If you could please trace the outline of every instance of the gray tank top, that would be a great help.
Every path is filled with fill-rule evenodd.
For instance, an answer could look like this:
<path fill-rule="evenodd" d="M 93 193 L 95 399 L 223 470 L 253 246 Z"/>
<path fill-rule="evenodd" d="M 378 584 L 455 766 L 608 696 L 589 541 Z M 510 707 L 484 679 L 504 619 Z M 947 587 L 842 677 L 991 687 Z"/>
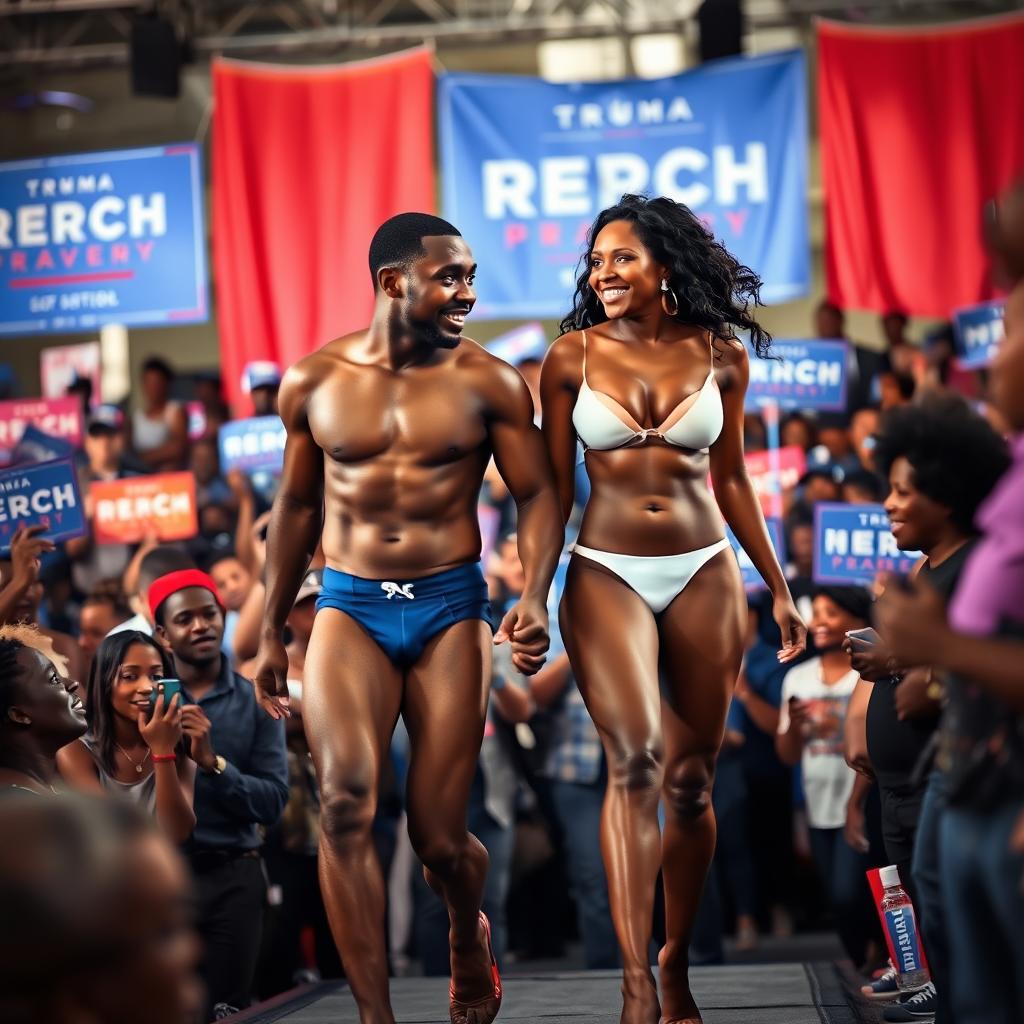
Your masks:
<path fill-rule="evenodd" d="M 131 801 L 152 815 L 156 813 L 156 777 L 151 765 L 149 774 L 135 782 L 127 783 L 121 782 L 109 774 L 102 762 L 98 743 L 89 733 L 80 738 L 93 757 L 101 785 L 104 790 L 118 795 Z"/>

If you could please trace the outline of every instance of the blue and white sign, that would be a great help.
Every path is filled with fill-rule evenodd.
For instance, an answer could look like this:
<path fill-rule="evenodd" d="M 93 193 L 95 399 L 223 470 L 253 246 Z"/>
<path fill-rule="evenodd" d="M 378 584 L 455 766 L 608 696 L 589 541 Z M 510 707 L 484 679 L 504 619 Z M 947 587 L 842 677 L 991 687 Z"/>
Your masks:
<path fill-rule="evenodd" d="M 56 461 L 16 467 L 0 471 L 0 551 L 6 555 L 10 547 L 11 539 L 18 528 L 39 525 L 46 527 L 43 536 L 57 543 L 86 533 L 86 523 L 75 470 L 71 460 L 63 459 Z"/>
<path fill-rule="evenodd" d="M 542 324 L 535 322 L 523 325 L 501 335 L 489 342 L 486 347 L 495 356 L 515 366 L 529 359 L 543 360 L 548 346 L 546 333 Z"/>
<path fill-rule="evenodd" d="M 569 311 L 587 230 L 599 212 L 630 192 L 667 196 L 690 207 L 728 249 L 763 278 L 762 299 L 780 303 L 808 293 L 810 280 L 807 184 L 806 68 L 801 51 L 722 60 L 671 78 L 568 85 L 515 76 L 448 74 L 439 79 L 439 118 L 445 215 L 470 239 L 478 264 L 476 314 L 485 317 L 557 317 Z"/>
<path fill-rule="evenodd" d="M 760 358 L 750 351 L 750 378 L 745 400 L 746 411 L 756 412 L 766 401 L 774 401 L 780 408 L 828 411 L 844 411 L 846 407 L 847 373 L 849 351 L 846 341 L 811 339 L 805 340 L 773 339 L 772 355 L 780 358 Z"/>
<path fill-rule="evenodd" d="M 813 580 L 823 584 L 870 585 L 881 571 L 907 576 L 921 556 L 920 552 L 900 550 L 891 531 L 888 517 L 882 505 L 860 504 L 820 503 L 814 506 L 815 526 L 815 544 L 813 564 Z"/>
<path fill-rule="evenodd" d="M 46 462 L 73 457 L 76 449 L 69 441 L 45 433 L 33 424 L 29 423 L 14 449 L 12 460 L 13 464 L 18 465 Z"/>
<path fill-rule="evenodd" d="M 726 529 L 727 537 L 737 558 L 745 591 L 749 593 L 766 589 L 766 585 L 759 572 L 746 552 L 742 547 L 731 529 L 727 525 Z M 782 520 L 776 517 L 767 517 L 766 523 L 773 548 L 781 565 L 785 564 L 786 559 L 784 530 Z"/>
<path fill-rule="evenodd" d="M 260 472 L 279 472 L 283 465 L 283 458 L 286 436 L 286 431 L 280 417 L 272 415 L 228 422 L 220 427 L 218 433 L 221 470 L 225 474 L 232 469 L 238 468 L 249 474 Z"/>
<path fill-rule="evenodd" d="M 957 360 L 963 369 L 976 369 L 988 366 L 995 354 L 996 349 L 1004 336 L 1005 299 L 1000 299 L 956 310 L 954 314 L 954 326 Z"/>
<path fill-rule="evenodd" d="M 56 157 L 0 164 L 0 336 L 86 331 L 111 321 L 132 326 L 156 326 L 207 320 L 208 312 L 200 148 L 194 143 Z"/>

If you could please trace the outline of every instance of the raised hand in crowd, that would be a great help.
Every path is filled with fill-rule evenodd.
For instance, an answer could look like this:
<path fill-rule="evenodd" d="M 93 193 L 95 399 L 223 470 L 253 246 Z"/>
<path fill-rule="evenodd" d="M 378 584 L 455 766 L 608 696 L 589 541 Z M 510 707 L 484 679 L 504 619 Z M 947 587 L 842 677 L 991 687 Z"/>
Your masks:
<path fill-rule="evenodd" d="M 17 617 L 18 605 L 28 589 L 38 582 L 42 555 L 54 550 L 54 543 L 39 535 L 46 529 L 41 524 L 27 527 L 19 527 L 14 533 L 11 541 L 10 558 L 12 568 L 10 580 L 0 593 L 0 622 L 14 621 Z"/>
<path fill-rule="evenodd" d="M 151 714 L 147 709 L 140 708 L 138 714 L 138 723 L 139 733 L 152 753 L 159 756 L 172 755 L 182 738 L 182 711 L 180 694 L 175 693 L 170 702 L 165 704 L 164 687 L 160 683 L 156 701 Z"/>

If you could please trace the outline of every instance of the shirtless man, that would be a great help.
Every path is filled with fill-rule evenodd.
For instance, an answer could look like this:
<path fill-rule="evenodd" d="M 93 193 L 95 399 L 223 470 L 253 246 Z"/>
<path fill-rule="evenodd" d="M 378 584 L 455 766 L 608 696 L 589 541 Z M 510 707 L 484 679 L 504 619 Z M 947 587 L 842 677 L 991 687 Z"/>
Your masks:
<path fill-rule="evenodd" d="M 456 1024 L 490 1024 L 500 1006 L 501 988 L 480 903 L 489 859 L 480 842 L 466 831 L 467 801 L 484 730 L 491 641 L 476 508 L 483 475 L 491 454 L 519 507 L 518 538 L 527 581 L 522 598 L 504 617 L 492 642 L 511 641 L 514 664 L 527 675 L 540 669 L 548 645 L 546 597 L 563 539 L 557 500 L 530 393 L 517 372 L 460 334 L 474 302 L 474 260 L 456 228 L 431 215 L 406 213 L 385 222 L 375 235 L 368 254 L 376 295 L 370 328 L 333 341 L 287 371 L 278 402 L 287 433 L 284 467 L 268 536 L 267 599 L 255 681 L 260 702 L 274 718 L 288 713 L 287 659 L 282 629 L 320 534 L 327 567 L 305 665 L 302 716 L 322 791 L 320 878 L 330 922 L 363 1024 L 393 1024 L 384 933 L 385 891 L 370 835 L 381 763 L 400 712 L 412 744 L 407 800 L 410 837 L 430 883 L 450 911 L 450 1016 Z"/>

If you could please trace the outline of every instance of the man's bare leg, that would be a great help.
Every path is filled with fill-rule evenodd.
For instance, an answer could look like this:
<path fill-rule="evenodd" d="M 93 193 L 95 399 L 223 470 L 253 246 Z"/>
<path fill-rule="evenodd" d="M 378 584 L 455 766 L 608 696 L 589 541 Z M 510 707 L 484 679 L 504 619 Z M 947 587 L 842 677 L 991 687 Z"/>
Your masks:
<path fill-rule="evenodd" d="M 328 918 L 360 1016 L 361 1024 L 394 1024 L 388 989 L 388 963 L 385 936 L 385 887 L 370 831 L 375 816 L 381 763 L 388 749 L 401 702 L 402 685 L 400 673 L 364 631 L 346 613 L 326 607 L 316 617 L 305 664 L 303 695 L 303 721 L 321 789 L 321 834 L 319 852 L 319 875 Z"/>
<path fill-rule="evenodd" d="M 408 780 L 409 831 L 413 847 L 424 864 L 427 881 L 447 905 L 450 921 L 451 960 L 453 988 L 461 1001 L 474 1002 L 493 995 L 491 964 L 479 917 L 489 858 L 482 844 L 466 830 L 467 803 L 483 736 L 490 668 L 491 631 L 480 620 L 472 619 L 457 623 L 432 640 L 415 666 L 407 672 L 402 712 L 411 738 L 411 757 Z M 498 1011 L 498 1001 L 492 998 L 469 1010 L 463 1019 L 470 1024 L 489 1024 Z"/>

